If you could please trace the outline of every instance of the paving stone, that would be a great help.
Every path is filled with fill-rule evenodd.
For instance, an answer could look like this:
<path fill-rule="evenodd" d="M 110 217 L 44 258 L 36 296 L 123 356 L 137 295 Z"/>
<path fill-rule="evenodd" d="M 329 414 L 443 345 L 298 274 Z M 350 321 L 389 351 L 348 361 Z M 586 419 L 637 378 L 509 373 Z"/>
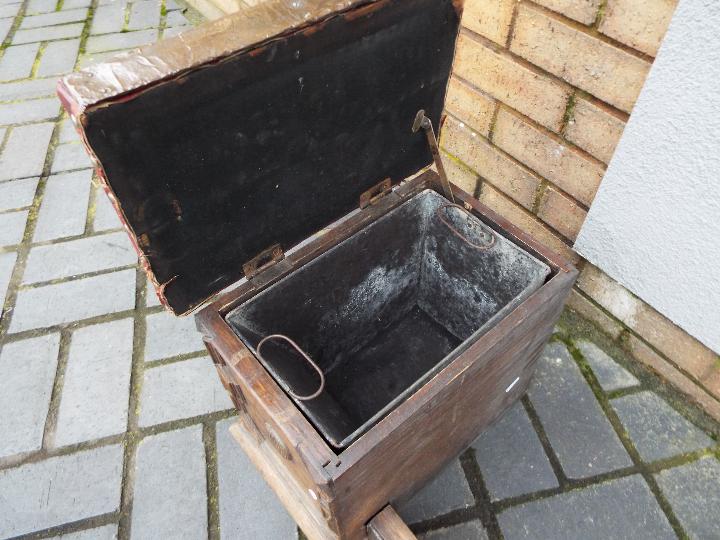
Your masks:
<path fill-rule="evenodd" d="M 57 78 L 48 78 L 44 79 L 37 79 L 10 83 L 0 84 L 0 101 L 11 101 L 25 99 L 29 99 L 46 96 L 54 96 L 57 83 Z"/>
<path fill-rule="evenodd" d="M 160 23 L 160 3 L 155 0 L 138 0 L 131 3 L 130 15 L 128 23 L 128 29 L 135 30 L 158 27 Z"/>
<path fill-rule="evenodd" d="M 3 104 L 0 108 L 0 124 L 15 124 L 52 119 L 56 118 L 59 114 L 60 105 L 58 100 L 54 98 L 48 98 L 9 104 Z"/>
<path fill-rule="evenodd" d="M 579 341 L 577 346 L 585 359 L 590 366 L 602 389 L 609 392 L 614 390 L 626 388 L 639 385 L 639 381 L 630 373 L 616 362 L 608 355 L 593 343 L 586 341 Z"/>
<path fill-rule="evenodd" d="M 50 537 L 50 540 L 117 540 L 117 536 L 118 526 L 114 524 L 111 524 L 100 527 L 89 529 L 72 533 L 62 534 L 58 536 Z"/>
<path fill-rule="evenodd" d="M 232 404 L 220 382 L 211 360 L 207 357 L 193 359 L 177 362 L 145 370 L 141 393 L 139 425 L 144 427 L 183 418 L 189 418 L 213 412 L 232 408 Z"/>
<path fill-rule="evenodd" d="M 702 431 L 687 420 L 653 392 L 641 392 L 611 400 L 611 403 L 642 459 L 646 461 L 652 461 L 668 458 L 678 454 L 695 451 L 712 445 L 713 441 Z"/>
<path fill-rule="evenodd" d="M 92 176 L 92 170 L 89 169 L 70 173 L 58 174 L 49 177 L 41 203 L 34 235 L 35 242 L 82 234 L 85 230 L 86 216 Z"/>
<path fill-rule="evenodd" d="M 80 9 L 71 9 L 30 16 L 25 16 L 22 21 L 20 27 L 22 29 L 27 29 L 45 27 L 75 22 L 84 21 L 87 17 L 88 11 L 85 7 Z"/>
<path fill-rule="evenodd" d="M 400 515 L 408 523 L 415 523 L 433 518 L 454 510 L 468 507 L 474 505 L 474 498 L 467 483 L 460 461 L 456 460 L 450 464 L 426 486 L 398 509 Z"/>
<path fill-rule="evenodd" d="M 133 319 L 128 318 L 78 329 L 72 335 L 55 432 L 54 443 L 56 447 L 104 437 L 125 432 L 127 427 L 127 421 L 133 341 Z"/>
<path fill-rule="evenodd" d="M 124 27 L 126 3 L 124 1 L 106 5 L 102 5 L 97 8 L 93 17 L 90 34 L 103 34 L 120 32 Z"/>
<path fill-rule="evenodd" d="M 71 119 L 67 118 L 60 123 L 59 136 L 59 143 L 79 142 L 79 136 L 77 132 Z M 66 43 L 64 42 L 56 42 L 59 43 Z"/>
<path fill-rule="evenodd" d="M 4 19 L 0 19 L 0 42 L 5 40 L 8 32 L 12 26 L 13 22 L 14 22 L 14 18 L 6 18 Z"/>
<path fill-rule="evenodd" d="M 585 540 L 617 538 L 639 540 L 643 539 L 656 540 L 676 538 L 671 526 L 642 478 L 637 475 L 615 480 L 562 494 L 511 508 L 498 515 L 498 521 L 505 540 L 525 539 L 572 540 L 581 538 Z"/>
<path fill-rule="evenodd" d="M 4 346 L 0 355 L 0 428 L 0 457 L 38 450 L 42 444 L 44 429 L 56 373 L 60 335 L 56 333 L 40 337 L 9 343 Z M 2 529 L 2 505 L 0 503 L 0 529 Z M 0 489 L 0 501 L 3 493 Z"/>
<path fill-rule="evenodd" d="M 229 433 L 228 429 L 237 419 L 231 418 L 220 422 L 216 426 L 219 494 L 220 537 L 224 540 L 289 539 L 298 537 L 296 531 L 297 526 L 253 464 Z"/>
<path fill-rule="evenodd" d="M 19 244 L 22 240 L 26 225 L 28 214 L 28 210 L 23 210 L 9 213 L 0 214 L 0 247 L 3 246 Z"/>
<path fill-rule="evenodd" d="M 8 252 L 4 253 L 0 253 L 0 311 L 1 307 L 4 303 L 7 291 L 12 275 L 17 256 L 17 252 Z"/>
<path fill-rule="evenodd" d="M 166 9 L 168 12 L 182 9 L 182 7 L 173 0 L 166 0 L 165 5 Z"/>
<path fill-rule="evenodd" d="M 449 527 L 439 529 L 422 534 L 418 536 L 418 540 L 487 540 L 488 536 L 479 519 Z"/>
<path fill-rule="evenodd" d="M 547 345 L 538 365 L 537 371 L 528 393 L 541 421 L 544 429 L 566 475 L 571 478 L 582 478 L 596 475 L 632 465 L 631 461 L 609 421 L 603 413 L 592 391 L 585 381 L 577 365 L 563 344 L 553 343 Z"/>
<path fill-rule="evenodd" d="M 187 27 L 191 26 L 189 21 L 183 14 L 180 10 L 169 12 L 166 17 L 166 27 Z"/>
<path fill-rule="evenodd" d="M 81 239 L 32 248 L 29 254 L 23 278 L 23 283 L 33 283 L 45 281 L 129 265 L 137 262 L 135 251 L 127 235 L 123 232 L 94 236 Z"/>
<path fill-rule="evenodd" d="M 113 206 L 105 192 L 101 190 L 99 190 L 96 195 L 95 208 L 95 214 L 93 226 L 94 230 L 97 231 L 120 228 L 122 224 Z"/>
<path fill-rule="evenodd" d="M 146 278 L 146 306 L 150 307 L 153 306 L 157 306 L 162 305 L 157 295 L 154 287 L 150 280 Z"/>
<path fill-rule="evenodd" d="M 137 452 L 136 473 L 133 501 L 131 529 L 133 540 L 165 538 L 194 540 L 207 537 L 207 515 L 205 449 L 202 438 L 202 426 L 196 426 L 147 437 L 140 442 Z"/>
<path fill-rule="evenodd" d="M 716 458 L 708 456 L 688 464 L 663 471 L 655 475 L 658 485 L 670 504 L 682 526 L 691 538 L 720 538 L 720 521 L 717 513 L 720 506 L 720 463 Z"/>
<path fill-rule="evenodd" d="M 38 178 L 25 178 L 27 179 L 14 180 L 0 183 L 0 211 L 15 209 L 26 207 L 31 205 L 33 201 L 37 187 L 38 182 Z"/>
<path fill-rule="evenodd" d="M 14 18 L 17 14 L 22 6 L 22 2 L 13 4 L 0 5 L 0 19 L 10 18 Z M 4 36 L 1 37 L 4 39 Z"/>
<path fill-rule="evenodd" d="M 30 0 L 27 7 L 26 11 L 26 15 L 30 14 L 43 13 L 50 12 L 55 10 L 57 5 L 57 0 Z"/>
<path fill-rule="evenodd" d="M 8 47 L 0 60 L 0 81 L 6 81 L 25 78 L 30 76 L 36 55 L 40 47 L 40 43 L 33 43 Z"/>
<path fill-rule="evenodd" d="M 75 453 L 0 471 L 0 535 L 4 538 L 32 532 L 110 512 L 117 511 L 120 502 L 123 460 L 123 449 L 121 445 L 112 445 Z"/>
<path fill-rule="evenodd" d="M 44 76 L 59 75 L 72 72 L 76 62 L 78 54 L 80 41 L 79 39 L 66 40 L 50 42 L 47 46 L 41 58 L 37 72 L 37 76 L 46 77 Z M 77 137 L 70 140 L 77 140 Z"/>
<path fill-rule="evenodd" d="M 196 329 L 194 319 L 190 317 L 178 317 L 168 312 L 160 312 L 146 317 L 146 323 L 147 331 L 145 347 L 145 361 L 152 361 L 187 353 L 204 350 L 202 336 Z"/>
<path fill-rule="evenodd" d="M 109 51 L 114 51 L 136 47 L 157 41 L 157 31 L 156 29 L 131 32 L 109 34 L 89 37 L 86 43 L 85 51 L 88 53 L 93 53 Z"/>
<path fill-rule="evenodd" d="M 47 152 L 47 148 L 53 131 L 53 124 L 46 123 L 26 126 L 20 126 L 13 128 L 0 158 L 0 180 L 37 176 L 42 173 Z"/>
<path fill-rule="evenodd" d="M 13 44 L 29 43 L 39 41 L 46 41 L 80 37 L 84 24 L 82 23 L 75 23 L 73 24 L 61 25 L 49 27 L 28 29 L 17 30 L 12 40 Z"/>
<path fill-rule="evenodd" d="M 486 485 L 493 501 L 503 499 L 559 486 L 558 482 L 538 437 L 522 404 L 518 402 L 497 422 L 477 439 L 472 445 Z"/>
<path fill-rule="evenodd" d="M 92 163 L 83 145 L 79 143 L 60 144 L 56 149 L 51 169 L 52 173 L 88 168 L 92 167 Z"/>
<path fill-rule="evenodd" d="M 41 328 L 135 308 L 135 269 L 122 271 L 40 287 L 20 290 L 16 302 L 10 328 L 13 333 L 35 328 Z"/>
<path fill-rule="evenodd" d="M 81 8 L 85 7 L 86 8 L 92 4 L 91 0 L 64 0 L 62 7 L 63 12 L 65 10 Z"/>

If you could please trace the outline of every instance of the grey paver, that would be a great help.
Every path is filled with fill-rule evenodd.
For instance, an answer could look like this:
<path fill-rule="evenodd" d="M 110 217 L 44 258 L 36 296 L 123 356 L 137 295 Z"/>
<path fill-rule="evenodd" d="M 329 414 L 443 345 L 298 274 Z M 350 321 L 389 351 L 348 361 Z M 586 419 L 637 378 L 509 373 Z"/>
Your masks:
<path fill-rule="evenodd" d="M 0 81 L 6 81 L 25 78 L 30 76 L 34 61 L 40 46 L 39 42 L 31 44 L 18 45 L 7 48 L 0 60 Z"/>
<path fill-rule="evenodd" d="M 27 179 L 14 180 L 0 183 L 0 211 L 23 208 L 31 205 L 33 201 L 37 187 L 39 178 L 25 178 Z"/>
<path fill-rule="evenodd" d="M 56 118 L 59 114 L 59 109 L 60 105 L 57 99 L 53 98 L 48 98 L 9 104 L 5 104 L 0 107 L 0 123 L 5 125 L 39 121 Z"/>
<path fill-rule="evenodd" d="M 0 19 L 0 40 L 4 41 L 9 31 L 12 26 L 14 19 L 12 18 L 7 18 L 3 19 Z"/>
<path fill-rule="evenodd" d="M 93 226 L 95 231 L 100 231 L 122 227 L 122 224 L 116 212 L 104 190 L 99 190 L 96 195 L 95 206 L 95 214 Z"/>
<path fill-rule="evenodd" d="M 479 519 L 472 521 L 449 527 L 434 530 L 418 536 L 419 540 L 487 540 L 488 536 Z"/>
<path fill-rule="evenodd" d="M 128 318 L 82 328 L 73 332 L 64 379 L 53 446 L 72 444 L 122 433 L 126 430 L 132 358 L 133 334 L 133 319 Z"/>
<path fill-rule="evenodd" d="M 583 340 L 577 343 L 578 348 L 589 365 L 603 390 L 610 391 L 639 385 L 639 381 L 630 373 L 616 362 L 596 345 L 588 341 Z"/>
<path fill-rule="evenodd" d="M 88 7 L 92 4 L 91 0 L 64 0 L 63 2 L 62 9 L 63 11 L 67 9 L 72 9 Z"/>
<path fill-rule="evenodd" d="M 66 40 L 50 42 L 47 46 L 41 58 L 37 72 L 37 76 L 46 77 L 44 76 L 58 75 L 71 72 L 76 64 L 80 41 L 79 39 L 72 39 Z M 71 140 L 77 140 L 77 136 L 75 138 Z"/>
<path fill-rule="evenodd" d="M 62 534 L 58 536 L 51 537 L 50 540 L 116 540 L 118 528 L 116 524 L 112 524 L 85 530 L 72 533 Z"/>
<path fill-rule="evenodd" d="M 128 29 L 133 30 L 137 30 L 159 26 L 160 22 L 160 2 L 153 0 L 138 0 L 131 3 L 130 15 L 128 23 Z"/>
<path fill-rule="evenodd" d="M 456 460 L 451 463 L 426 486 L 398 509 L 400 515 L 407 523 L 415 523 L 433 518 L 454 510 L 468 507 L 474 505 L 474 498 L 467 483 L 460 461 Z"/>
<path fill-rule="evenodd" d="M 138 259 L 128 237 L 124 232 L 106 234 L 32 248 L 29 254 L 23 277 L 23 283 L 32 283 L 45 281 L 134 264 Z"/>
<path fill-rule="evenodd" d="M 23 18 L 20 27 L 22 29 L 27 29 L 45 27 L 75 22 L 84 21 L 87 17 L 88 10 L 85 7 L 80 9 L 72 9 L 53 12 L 37 15 L 27 16 Z"/>
<path fill-rule="evenodd" d="M 49 123 L 16 127 L 12 129 L 5 147 L 0 157 L 0 180 L 37 176 L 42 173 L 46 157 L 48 145 L 53 131 L 53 124 Z"/>
<path fill-rule="evenodd" d="M 18 211 L 0 214 L 0 246 L 14 245 L 20 243 L 23 237 L 26 225 L 28 214 L 27 210 Z"/>
<path fill-rule="evenodd" d="M 0 19 L 11 18 L 16 16 L 22 6 L 22 3 L 12 4 L 0 5 Z M 3 38 L 5 36 L 0 36 Z"/>
<path fill-rule="evenodd" d="M 166 27 L 185 27 L 190 26 L 190 23 L 180 10 L 169 12 L 166 17 Z"/>
<path fill-rule="evenodd" d="M 74 142 L 79 142 L 79 136 L 77 132 L 71 119 L 67 118 L 61 122 L 59 132 L 59 137 L 58 141 L 61 145 L 63 143 Z M 57 43 L 66 43 L 66 42 L 56 42 Z M 66 41 L 70 43 L 73 41 Z"/>
<path fill-rule="evenodd" d="M 108 34 L 97 36 L 90 36 L 86 43 L 86 53 L 92 53 L 110 51 L 115 51 L 144 45 L 153 42 L 157 40 L 157 30 L 153 29 L 151 30 L 146 30 L 131 32 Z"/>
<path fill-rule="evenodd" d="M 92 163 L 83 145 L 79 143 L 68 143 L 59 145 L 55 151 L 51 169 L 52 173 L 88 168 L 92 167 Z"/>
<path fill-rule="evenodd" d="M 145 370 L 141 393 L 139 426 L 147 426 L 167 422 L 178 419 L 193 417 L 221 410 L 230 409 L 232 405 L 227 394 L 219 381 L 211 360 L 207 356 L 160 366 Z"/>
<path fill-rule="evenodd" d="M 0 537 L 9 537 L 47 528 L 118 510 L 120 501 L 123 449 L 121 444 L 96 448 L 0 471 Z"/>
<path fill-rule="evenodd" d="M 495 424 L 478 438 L 472 445 L 486 485 L 493 500 L 503 499 L 558 486 L 558 482 L 533 426 L 521 403 L 518 402 Z"/>
<path fill-rule="evenodd" d="M 126 2 L 117 2 L 107 5 L 101 5 L 96 9 L 91 26 L 91 34 L 103 34 L 120 32 L 123 28 L 125 17 Z"/>
<path fill-rule="evenodd" d="M 579 368 L 563 344 L 552 343 L 547 345 L 538 365 L 537 371 L 528 393 L 555 452 L 566 475 L 571 478 L 582 478 L 633 465 L 609 421 L 603 413 L 593 393 L 581 373 Z"/>
<path fill-rule="evenodd" d="M 4 302 L 14 267 L 17 256 L 17 252 L 8 252 L 4 253 L 0 253 L 0 306 L 2 306 Z"/>
<path fill-rule="evenodd" d="M 167 312 L 161 312 L 147 316 L 146 321 L 147 331 L 145 349 L 145 361 L 157 360 L 181 354 L 204 350 L 202 336 L 196 329 L 194 319 L 190 317 L 178 317 Z"/>
<path fill-rule="evenodd" d="M 698 450 L 712 445 L 713 441 L 702 431 L 687 420 L 653 392 L 641 392 L 612 400 L 611 403 L 642 459 L 646 461 L 652 461 L 671 457 L 678 454 Z"/>
<path fill-rule="evenodd" d="M 46 96 L 54 96 L 57 83 L 57 78 L 45 78 L 43 79 L 37 79 L 0 84 L 0 101 L 8 101 L 24 99 L 29 99 Z"/>
<path fill-rule="evenodd" d="M 53 175 L 48 178 L 40 208 L 34 234 L 34 241 L 41 241 L 83 234 L 85 230 L 86 219 L 92 174 L 91 169 L 76 172 Z"/>
<path fill-rule="evenodd" d="M 0 355 L 0 431 L 0 457 L 38 450 L 42 444 L 44 428 L 56 373 L 59 345 L 59 333 L 10 343 L 5 345 Z M 0 530 L 4 520 L 0 519 Z M 0 503 L 0 518 L 2 513 L 2 507 Z"/>
<path fill-rule="evenodd" d="M 663 471 L 655 475 L 657 481 L 661 490 L 669 502 L 676 516 L 687 533 L 693 538 L 720 538 L 720 520 L 718 520 L 718 510 L 720 506 L 720 463 L 716 458 L 708 456 L 688 464 Z"/>
<path fill-rule="evenodd" d="M 505 539 L 563 540 L 592 539 L 602 540 L 613 538 L 658 540 L 676 538 L 673 530 L 642 477 L 636 475 L 615 480 L 511 508 L 498 515 L 498 521 Z"/>
<path fill-rule="evenodd" d="M 150 307 L 151 306 L 158 306 L 162 304 L 159 299 L 155 289 L 153 285 L 148 278 L 146 281 L 146 306 Z"/>
<path fill-rule="evenodd" d="M 29 43 L 39 41 L 45 41 L 79 37 L 81 35 L 84 23 L 75 23 L 73 24 L 61 25 L 49 27 L 17 30 L 12 40 L 13 44 Z"/>
<path fill-rule="evenodd" d="M 30 0 L 27 7 L 26 11 L 26 15 L 29 14 L 44 13 L 53 11 L 56 9 L 57 1 L 55 0 Z"/>
<path fill-rule="evenodd" d="M 66 323 L 111 313 L 133 309 L 135 305 L 135 270 L 132 269 L 40 287 L 25 289 L 19 291 L 11 323 L 10 330 L 14 332 Z"/>
<path fill-rule="evenodd" d="M 207 537 L 207 517 L 205 451 L 202 439 L 202 427 L 198 425 L 149 437 L 142 440 L 138 446 L 131 526 L 133 540 L 165 538 L 196 540 Z"/>
<path fill-rule="evenodd" d="M 223 540 L 287 539 L 296 538 L 296 525 L 256 468 L 228 432 L 229 427 L 237 419 L 231 418 L 220 422 L 216 425 L 219 497 L 220 534 Z"/>

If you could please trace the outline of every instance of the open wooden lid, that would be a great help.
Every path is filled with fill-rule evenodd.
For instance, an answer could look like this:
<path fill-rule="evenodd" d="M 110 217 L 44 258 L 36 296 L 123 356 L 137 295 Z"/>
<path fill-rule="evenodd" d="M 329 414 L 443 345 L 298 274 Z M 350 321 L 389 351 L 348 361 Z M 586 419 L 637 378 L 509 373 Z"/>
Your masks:
<path fill-rule="evenodd" d="M 286 0 L 269 2 L 67 76 L 60 83 L 57 91 L 80 131 L 114 205 L 135 242 L 142 261 L 164 304 L 176 313 L 186 313 L 243 276 L 243 264 L 277 243 L 287 250 L 358 206 L 359 195 L 389 176 L 396 183 L 432 162 L 424 135 L 410 130 L 417 111 L 423 108 L 436 126 L 440 119 L 461 13 L 461 0 L 353 0 L 336 3 L 325 0 Z"/>

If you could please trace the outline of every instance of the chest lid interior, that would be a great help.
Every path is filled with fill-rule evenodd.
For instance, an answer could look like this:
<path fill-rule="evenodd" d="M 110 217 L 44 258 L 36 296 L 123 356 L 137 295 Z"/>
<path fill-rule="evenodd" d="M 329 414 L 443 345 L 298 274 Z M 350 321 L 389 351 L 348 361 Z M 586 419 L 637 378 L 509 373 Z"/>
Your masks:
<path fill-rule="evenodd" d="M 141 255 L 141 259 L 166 305 L 175 313 L 185 313 L 243 276 L 243 264 L 278 243 L 285 251 L 357 207 L 360 195 L 389 176 L 395 184 L 433 161 L 423 134 L 411 130 L 417 111 L 423 109 L 436 126 L 439 122 L 459 25 L 461 2 L 450 0 L 356 0 L 337 4 L 319 0 L 272 1 L 68 76 L 59 84 L 59 96 L 78 126 L 109 193 Z"/>

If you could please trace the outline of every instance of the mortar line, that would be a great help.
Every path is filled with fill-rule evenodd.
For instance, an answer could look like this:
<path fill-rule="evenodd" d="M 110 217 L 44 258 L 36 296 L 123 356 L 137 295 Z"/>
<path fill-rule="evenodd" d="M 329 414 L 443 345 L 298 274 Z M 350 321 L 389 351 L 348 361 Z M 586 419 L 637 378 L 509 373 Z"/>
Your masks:
<path fill-rule="evenodd" d="M 66 534 L 90 530 L 95 528 L 113 524 L 117 521 L 117 512 L 111 512 L 60 525 L 9 538 L 6 540 L 35 540 L 44 539 Z"/>
<path fill-rule="evenodd" d="M 476 502 L 477 515 L 490 538 L 503 538 L 496 515 L 491 506 L 492 501 L 487 487 L 484 481 L 483 475 L 476 458 L 474 449 L 471 447 L 461 455 L 460 461 L 465 475 Z"/>
<path fill-rule="evenodd" d="M 533 429 L 539 440 L 546 456 L 556 477 L 561 489 L 569 485 L 569 480 L 563 469 L 560 461 L 553 447 L 538 415 L 527 393 L 521 397 L 521 403 L 532 424 Z"/>
<path fill-rule="evenodd" d="M 206 492 L 207 516 L 208 540 L 220 540 L 219 496 L 218 461 L 217 450 L 216 427 L 215 423 L 203 422 L 203 428 L 202 437 L 205 449 L 206 473 Z"/>
<path fill-rule="evenodd" d="M 69 352 L 72 339 L 72 335 L 70 331 L 66 329 L 60 332 L 60 339 L 56 372 L 44 428 L 41 450 L 46 450 L 55 446 L 55 434 L 61 401 L 65 375 L 69 358 Z"/>

